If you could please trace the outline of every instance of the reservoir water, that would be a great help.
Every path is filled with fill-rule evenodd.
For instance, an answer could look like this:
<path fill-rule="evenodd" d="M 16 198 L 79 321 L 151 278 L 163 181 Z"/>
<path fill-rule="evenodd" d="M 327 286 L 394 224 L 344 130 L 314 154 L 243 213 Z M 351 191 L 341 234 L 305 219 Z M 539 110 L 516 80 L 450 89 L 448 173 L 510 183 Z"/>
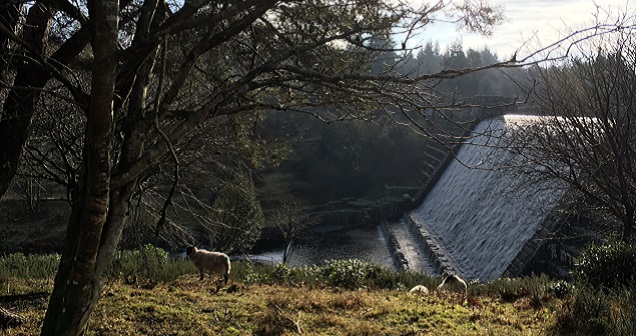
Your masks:
<path fill-rule="evenodd" d="M 312 265 L 321 264 L 322 261 L 332 259 L 356 259 L 381 265 L 393 269 L 392 260 L 384 238 L 381 233 L 378 225 L 372 226 L 352 226 L 340 227 L 336 226 L 320 227 L 311 233 L 311 238 L 304 239 L 301 243 L 294 245 L 293 251 L 290 259 L 289 264 L 293 266 Z M 278 262 L 282 261 L 282 250 L 278 250 L 262 254 L 259 257 L 267 261 Z"/>

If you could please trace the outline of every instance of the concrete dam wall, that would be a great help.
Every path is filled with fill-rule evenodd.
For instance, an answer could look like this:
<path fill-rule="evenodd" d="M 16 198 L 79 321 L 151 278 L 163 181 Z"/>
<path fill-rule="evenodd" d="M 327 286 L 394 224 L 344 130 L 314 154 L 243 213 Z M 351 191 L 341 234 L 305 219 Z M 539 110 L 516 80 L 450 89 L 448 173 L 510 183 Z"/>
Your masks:
<path fill-rule="evenodd" d="M 446 271 L 454 272 L 467 279 L 491 280 L 502 276 L 526 244 L 538 231 L 552 209 L 562 196 L 562 191 L 552 185 L 535 185 L 519 189 L 520 177 L 510 170 L 500 168 L 502 163 L 514 164 L 520 154 L 502 147 L 510 130 L 516 125 L 532 122 L 536 117 L 513 115 L 507 115 L 480 122 L 475 128 L 471 138 L 460 147 L 455 158 L 443 172 L 423 201 L 417 208 L 405 214 L 401 221 L 394 223 L 383 223 L 383 231 L 394 243 L 388 245 L 398 257 L 393 259 L 398 268 L 436 274 Z"/>

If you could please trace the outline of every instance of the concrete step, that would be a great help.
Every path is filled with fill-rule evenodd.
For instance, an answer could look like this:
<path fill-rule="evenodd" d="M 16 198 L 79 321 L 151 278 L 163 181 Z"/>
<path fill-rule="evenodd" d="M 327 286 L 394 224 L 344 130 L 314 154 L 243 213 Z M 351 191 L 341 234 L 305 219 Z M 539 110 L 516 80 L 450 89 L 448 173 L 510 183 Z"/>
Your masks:
<path fill-rule="evenodd" d="M 397 269 L 404 271 L 411 271 L 418 272 L 430 275 L 437 275 L 436 267 L 431 262 L 427 254 L 422 248 L 420 241 L 410 231 L 403 220 L 397 222 L 383 223 L 387 242 L 388 242 L 390 251 L 393 257 Z"/>

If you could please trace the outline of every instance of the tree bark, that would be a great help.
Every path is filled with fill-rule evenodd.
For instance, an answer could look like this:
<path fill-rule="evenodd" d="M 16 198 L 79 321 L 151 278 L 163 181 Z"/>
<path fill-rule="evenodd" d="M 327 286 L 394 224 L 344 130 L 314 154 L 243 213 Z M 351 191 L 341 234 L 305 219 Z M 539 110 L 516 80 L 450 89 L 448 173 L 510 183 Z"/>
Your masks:
<path fill-rule="evenodd" d="M 4 13 L 0 14 L 0 23 L 10 31 L 15 32 L 24 9 L 24 4 L 20 2 L 8 4 L 5 7 L 0 7 Z M 10 57 L 9 46 L 9 37 L 0 34 L 0 80 L 6 82 L 6 74 L 4 71 L 9 62 Z"/>
<path fill-rule="evenodd" d="M 95 0 L 88 3 L 91 24 L 92 45 L 94 56 L 92 72 L 90 103 L 88 109 L 82 174 L 76 188 L 72 212 L 67 229 L 63 254 L 41 332 L 42 335 L 81 335 L 92 312 L 101 294 L 102 286 L 102 275 L 114 255 L 116 244 L 113 240 L 117 228 L 105 228 L 107 218 L 113 216 L 113 209 L 109 209 L 111 196 L 110 185 L 113 114 L 113 102 L 117 62 L 118 0 L 100 1 Z M 116 199 L 120 195 L 113 195 Z"/>

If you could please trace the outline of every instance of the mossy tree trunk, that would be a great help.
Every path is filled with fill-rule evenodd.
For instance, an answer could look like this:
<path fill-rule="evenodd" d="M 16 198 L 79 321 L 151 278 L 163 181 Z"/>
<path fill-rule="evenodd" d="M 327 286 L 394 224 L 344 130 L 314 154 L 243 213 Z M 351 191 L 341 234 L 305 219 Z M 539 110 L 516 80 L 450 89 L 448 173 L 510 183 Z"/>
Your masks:
<path fill-rule="evenodd" d="M 115 0 L 108 1 L 93 1 L 88 3 L 89 13 L 92 19 L 91 33 L 92 37 L 92 48 L 94 55 L 91 84 L 91 98 L 87 113 L 83 166 L 80 178 L 75 191 L 71 216 L 67 227 L 64 250 L 42 329 L 41 335 L 82 335 L 90 315 L 101 295 L 102 287 L 102 273 L 110 262 L 116 249 L 117 243 L 112 236 L 113 228 L 105 227 L 111 201 L 110 181 L 112 153 L 113 101 L 115 87 L 117 59 L 117 43 L 119 2 Z"/>

